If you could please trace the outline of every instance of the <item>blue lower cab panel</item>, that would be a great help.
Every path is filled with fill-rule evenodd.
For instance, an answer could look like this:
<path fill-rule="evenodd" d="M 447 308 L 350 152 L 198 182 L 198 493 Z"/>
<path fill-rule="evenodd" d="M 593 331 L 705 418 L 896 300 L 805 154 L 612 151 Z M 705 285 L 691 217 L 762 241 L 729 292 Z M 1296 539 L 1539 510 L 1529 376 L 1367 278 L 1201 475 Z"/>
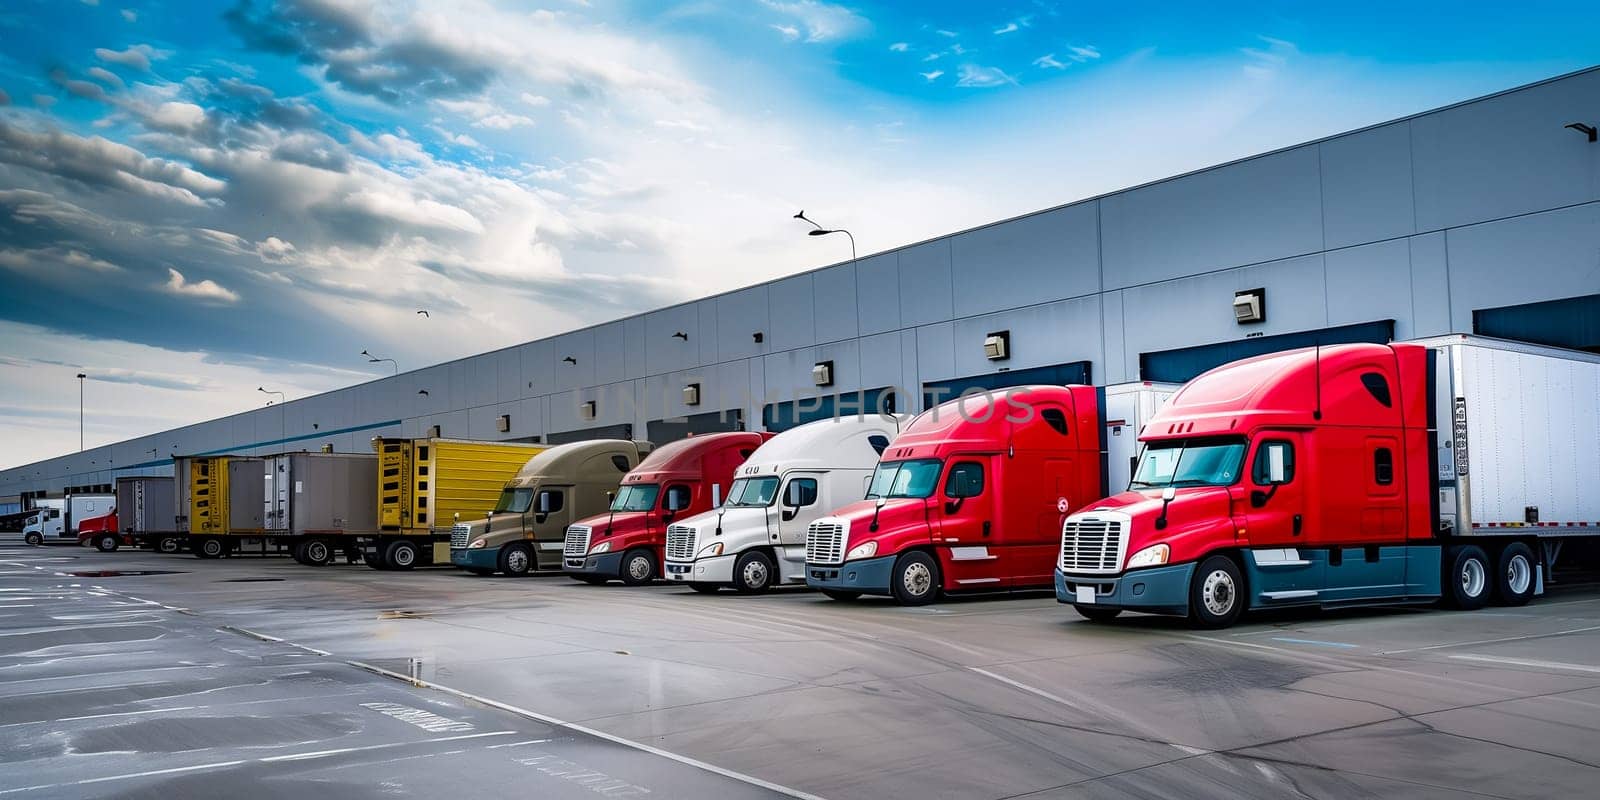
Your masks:
<path fill-rule="evenodd" d="M 564 558 L 563 563 L 564 572 L 577 575 L 596 575 L 619 579 L 621 575 L 621 563 L 624 552 L 618 552 L 577 558 Z"/>
<path fill-rule="evenodd" d="M 891 579 L 896 556 L 881 557 L 847 562 L 841 565 L 822 565 L 807 563 L 805 567 L 806 583 L 810 588 L 858 592 L 883 595 L 890 594 Z"/>
<path fill-rule="evenodd" d="M 494 570 L 498 568 L 498 549 L 484 548 L 470 549 L 451 549 L 451 563 L 456 566 L 465 568 Z"/>
<path fill-rule="evenodd" d="M 1055 588 L 1058 602 L 1069 604 L 1163 614 L 1187 615 L 1190 579 L 1195 566 L 1192 562 L 1155 568 L 1134 570 L 1119 576 L 1065 575 L 1058 569 L 1055 573 Z M 1093 590 L 1093 603 L 1080 603 L 1079 589 Z"/>
<path fill-rule="evenodd" d="M 1319 549 L 1299 548 L 1271 549 L 1258 548 L 1245 551 L 1245 577 L 1251 593 L 1251 609 L 1301 605 L 1332 606 L 1386 601 L 1434 598 L 1440 594 L 1440 548 L 1436 546 L 1396 546 L 1345 547 Z"/>

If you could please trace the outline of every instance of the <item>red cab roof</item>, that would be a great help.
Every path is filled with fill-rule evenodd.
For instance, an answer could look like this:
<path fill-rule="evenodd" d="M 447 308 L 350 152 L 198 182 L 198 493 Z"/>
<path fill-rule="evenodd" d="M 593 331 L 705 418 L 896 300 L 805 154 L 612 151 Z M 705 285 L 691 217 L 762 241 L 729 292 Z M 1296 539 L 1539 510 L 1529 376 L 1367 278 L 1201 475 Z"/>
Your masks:
<path fill-rule="evenodd" d="M 696 480 L 703 473 L 703 461 L 708 454 L 728 449 L 746 448 L 752 451 L 773 435 L 765 432 L 724 432 L 690 436 L 667 444 L 655 449 L 621 480 L 623 484 L 652 483 L 675 478 Z"/>

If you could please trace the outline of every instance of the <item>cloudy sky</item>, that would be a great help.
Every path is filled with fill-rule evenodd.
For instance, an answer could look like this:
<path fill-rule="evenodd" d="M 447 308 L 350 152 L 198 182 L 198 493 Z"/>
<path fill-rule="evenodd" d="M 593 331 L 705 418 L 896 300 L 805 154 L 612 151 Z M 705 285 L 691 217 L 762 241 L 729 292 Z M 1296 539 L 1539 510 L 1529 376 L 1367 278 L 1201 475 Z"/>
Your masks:
<path fill-rule="evenodd" d="M 822 2 L 818 0 L 690 0 L 686 2 L 423 0 L 8 0 L 0 12 L 0 468 L 76 449 L 78 372 L 83 370 L 89 446 L 261 405 L 261 383 L 295 397 L 365 380 L 390 369 L 356 355 L 367 348 L 409 369 L 846 259 L 847 241 L 805 238 L 795 210 L 854 231 L 863 254 L 1600 63 L 1595 4 L 1505 4 L 1173 4 L 1056 2 Z"/>

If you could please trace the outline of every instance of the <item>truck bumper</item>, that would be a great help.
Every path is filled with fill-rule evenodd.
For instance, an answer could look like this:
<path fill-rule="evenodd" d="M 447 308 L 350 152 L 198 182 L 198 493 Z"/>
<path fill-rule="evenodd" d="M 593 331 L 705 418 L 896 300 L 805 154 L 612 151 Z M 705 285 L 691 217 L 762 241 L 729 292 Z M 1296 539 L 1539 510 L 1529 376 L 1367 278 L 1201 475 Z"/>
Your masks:
<path fill-rule="evenodd" d="M 879 595 L 890 595 L 892 574 L 897 555 L 880 557 L 846 562 L 840 565 L 826 565 L 807 563 L 805 567 L 806 585 L 813 588 L 857 592 Z"/>
<path fill-rule="evenodd" d="M 451 562 L 454 566 L 471 569 L 479 569 L 498 570 L 498 548 L 486 548 L 469 549 L 465 548 L 451 550 L 450 557 Z"/>
<path fill-rule="evenodd" d="M 734 564 L 737 559 L 737 554 L 700 559 L 690 562 L 666 562 L 664 576 L 668 581 L 676 583 L 701 582 L 723 584 L 732 584 Z"/>
<path fill-rule="evenodd" d="M 587 556 L 581 559 L 571 558 L 563 558 L 563 571 L 568 574 L 578 575 L 603 576 L 609 578 L 621 578 L 621 565 L 624 552 L 615 552 Z"/>
<path fill-rule="evenodd" d="M 1059 603 L 1141 612 L 1187 616 L 1188 600 L 1191 577 L 1195 566 L 1193 562 L 1148 569 L 1141 569 L 1118 576 L 1081 576 L 1065 575 L 1058 568 L 1054 574 L 1056 595 Z M 1092 602 L 1080 602 L 1080 589 L 1093 589 Z"/>

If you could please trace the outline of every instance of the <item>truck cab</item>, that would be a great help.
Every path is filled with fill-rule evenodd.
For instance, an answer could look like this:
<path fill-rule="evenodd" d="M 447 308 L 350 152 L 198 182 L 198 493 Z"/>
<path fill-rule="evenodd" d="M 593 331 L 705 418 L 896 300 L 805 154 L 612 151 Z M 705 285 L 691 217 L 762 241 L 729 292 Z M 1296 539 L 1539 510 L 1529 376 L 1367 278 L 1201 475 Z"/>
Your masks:
<path fill-rule="evenodd" d="M 451 563 L 474 574 L 524 575 L 536 571 L 561 570 L 566 530 L 575 520 L 593 516 L 607 509 L 623 478 L 652 450 L 650 443 L 622 440 L 595 440 L 558 445 L 533 456 L 504 487 L 498 501 L 484 519 L 456 522 L 451 533 Z"/>
<path fill-rule="evenodd" d="M 687 584 L 697 592 L 714 592 L 729 586 L 742 593 L 761 593 L 780 583 L 796 584 L 805 582 L 805 527 L 826 510 L 863 496 L 875 462 L 897 436 L 907 416 L 876 414 L 814 421 L 778 434 L 755 451 L 739 470 L 721 507 L 667 526 L 665 576 L 670 582 Z"/>
<path fill-rule="evenodd" d="M 1014 589 L 1049 586 L 1061 521 L 1069 511 L 1104 495 L 1099 393 L 1089 386 L 1026 386 L 958 398 L 917 415 L 881 458 L 865 497 L 811 523 L 807 533 L 805 581 L 835 599 L 853 599 L 863 594 L 889 595 L 905 605 L 925 605 L 945 591 Z"/>
<path fill-rule="evenodd" d="M 26 519 L 23 530 L 24 542 L 30 545 L 42 545 L 49 541 L 59 540 L 65 525 L 59 500 L 47 501 L 48 505 L 41 505 Z"/>
<path fill-rule="evenodd" d="M 606 513 L 580 520 L 566 529 L 562 568 L 573 578 L 595 585 L 618 579 L 627 585 L 643 585 L 661 576 L 667 526 L 676 519 L 689 517 L 720 506 L 738 469 L 771 435 L 757 432 L 728 432 L 688 437 L 656 449 L 625 476 Z"/>
<path fill-rule="evenodd" d="M 37 513 L 30 517 L 24 527 L 24 541 L 30 544 L 63 543 L 76 544 L 80 542 L 79 531 L 86 521 L 102 517 L 113 511 L 115 500 L 113 495 L 85 494 L 73 494 L 52 502 L 49 507 L 39 508 Z"/>
<path fill-rule="evenodd" d="M 116 508 L 112 507 L 108 514 L 84 520 L 79 527 L 77 538 L 79 545 L 93 544 L 100 552 L 114 552 L 122 544 L 131 544 L 131 540 L 124 536 L 119 527 L 119 520 Z"/>

